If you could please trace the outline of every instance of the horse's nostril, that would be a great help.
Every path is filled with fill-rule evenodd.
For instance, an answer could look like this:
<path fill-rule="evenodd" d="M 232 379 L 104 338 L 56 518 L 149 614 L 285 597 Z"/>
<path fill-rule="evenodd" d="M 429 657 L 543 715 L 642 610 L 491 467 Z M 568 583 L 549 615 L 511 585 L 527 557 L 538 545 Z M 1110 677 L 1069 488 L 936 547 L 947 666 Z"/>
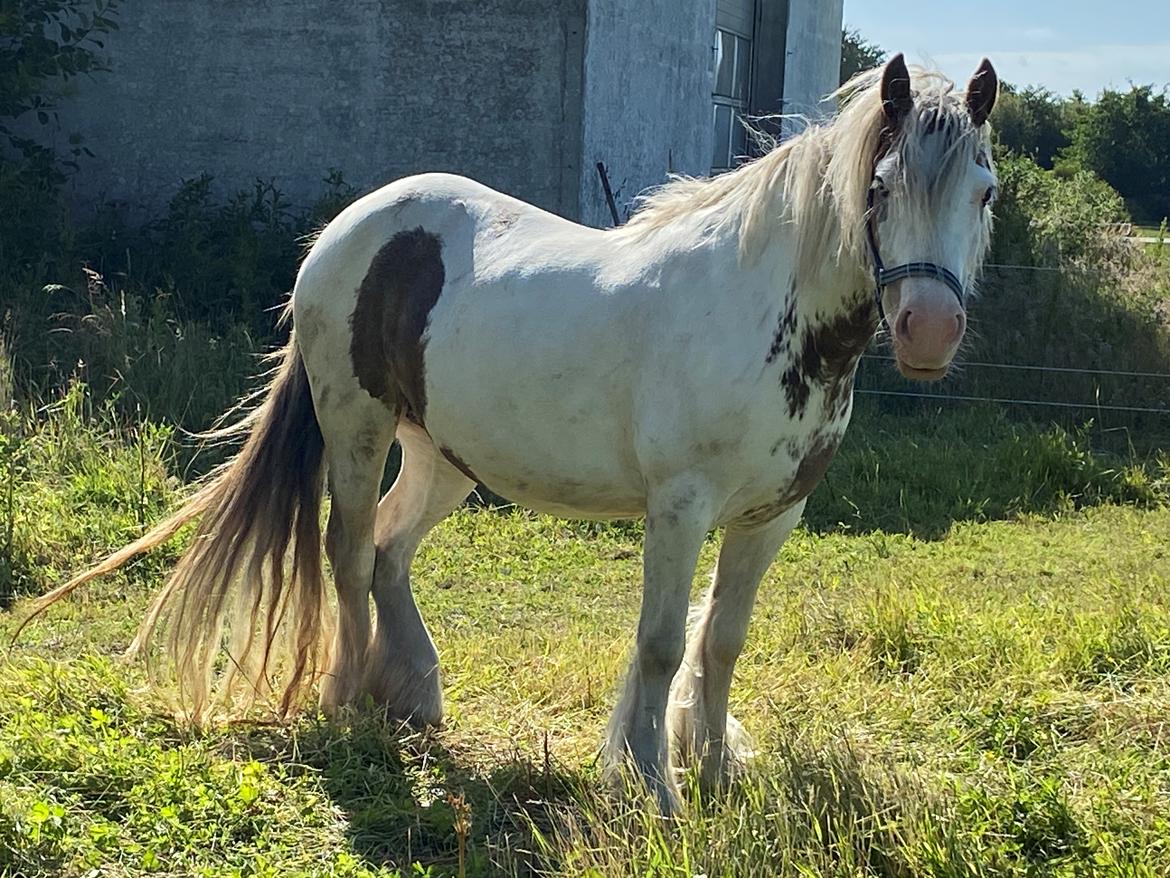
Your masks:
<path fill-rule="evenodd" d="M 905 341 L 911 340 L 910 324 L 911 312 L 908 308 L 899 315 L 896 326 L 896 335 Z"/>

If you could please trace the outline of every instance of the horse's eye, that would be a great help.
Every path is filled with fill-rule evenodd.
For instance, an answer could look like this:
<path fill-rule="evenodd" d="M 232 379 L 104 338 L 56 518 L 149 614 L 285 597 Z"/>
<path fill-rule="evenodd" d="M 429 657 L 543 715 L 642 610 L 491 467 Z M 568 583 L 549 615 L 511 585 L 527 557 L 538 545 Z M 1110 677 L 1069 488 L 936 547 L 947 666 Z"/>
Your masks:
<path fill-rule="evenodd" d="M 989 187 L 986 191 L 982 200 L 982 206 L 987 207 L 992 201 L 995 194 L 995 187 Z"/>

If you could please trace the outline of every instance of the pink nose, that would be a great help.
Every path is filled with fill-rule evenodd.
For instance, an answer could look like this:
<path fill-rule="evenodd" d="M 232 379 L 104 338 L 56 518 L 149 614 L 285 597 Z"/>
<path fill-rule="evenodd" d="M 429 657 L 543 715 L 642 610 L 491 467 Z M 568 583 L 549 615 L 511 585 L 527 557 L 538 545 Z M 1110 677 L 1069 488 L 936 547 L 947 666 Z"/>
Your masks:
<path fill-rule="evenodd" d="M 965 315 L 961 307 L 953 301 L 946 303 L 919 300 L 902 309 L 895 322 L 894 333 L 895 346 L 900 360 L 912 368 L 924 370 L 935 370 L 946 367 L 952 359 L 965 330 Z"/>

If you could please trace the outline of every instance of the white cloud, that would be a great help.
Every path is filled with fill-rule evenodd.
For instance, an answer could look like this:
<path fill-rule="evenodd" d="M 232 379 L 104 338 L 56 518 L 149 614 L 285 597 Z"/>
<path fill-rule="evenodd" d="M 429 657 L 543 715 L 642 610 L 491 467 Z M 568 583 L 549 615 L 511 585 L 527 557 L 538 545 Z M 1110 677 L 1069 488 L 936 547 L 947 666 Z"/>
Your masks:
<path fill-rule="evenodd" d="M 1157 88 L 1170 83 L 1170 42 L 1158 44 L 1101 45 L 1090 48 L 1038 50 L 1010 50 L 1000 51 L 990 48 L 987 52 L 1001 78 L 1017 85 L 1040 85 L 1060 94 L 1068 94 L 1077 88 L 1094 99 L 1100 90 L 1107 87 L 1126 89 L 1130 82 L 1141 84 L 1153 83 Z M 963 83 L 978 64 L 982 55 L 974 53 L 945 53 L 934 56 L 930 61 L 959 83 Z"/>
<path fill-rule="evenodd" d="M 1057 38 L 1056 31 L 1051 27 L 1044 26 L 1023 29 L 1018 34 L 1022 39 L 1039 42 L 1050 42 Z"/>

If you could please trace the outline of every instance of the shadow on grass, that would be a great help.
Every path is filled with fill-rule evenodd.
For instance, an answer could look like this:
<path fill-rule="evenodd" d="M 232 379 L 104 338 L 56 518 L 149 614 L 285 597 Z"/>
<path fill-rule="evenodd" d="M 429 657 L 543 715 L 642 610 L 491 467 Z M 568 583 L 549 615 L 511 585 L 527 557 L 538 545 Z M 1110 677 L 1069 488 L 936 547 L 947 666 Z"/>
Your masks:
<path fill-rule="evenodd" d="M 614 796 L 597 779 L 552 763 L 536 765 L 519 754 L 445 743 L 440 735 L 403 732 L 372 718 L 359 718 L 347 726 L 312 720 L 290 730 L 273 727 L 244 728 L 227 739 L 234 758 L 282 763 L 291 773 L 311 772 L 345 819 L 350 850 L 367 866 L 423 875 L 663 874 L 663 866 L 673 873 L 689 861 L 716 874 L 769 874 L 778 846 L 818 873 L 824 873 L 845 847 L 849 859 L 865 866 L 867 874 L 893 877 L 907 874 L 907 856 L 890 815 L 914 819 L 907 809 L 921 797 L 907 794 L 884 768 L 865 767 L 846 749 L 785 749 L 720 795 L 700 795 L 695 785 L 685 783 L 687 804 L 669 833 L 649 803 L 632 790 Z"/>
<path fill-rule="evenodd" d="M 943 538 L 955 523 L 1009 519 L 1022 515 L 1053 515 L 1081 508 L 1111 503 L 1152 507 L 1168 501 L 1168 461 L 1162 452 L 1141 454 L 1121 436 L 1105 436 L 1093 424 L 1069 429 L 1058 424 L 1011 419 L 1000 409 L 982 405 L 960 411 L 917 408 L 913 413 L 887 414 L 870 401 L 862 400 L 836 459 L 806 507 L 805 522 L 814 532 L 905 533 L 928 540 Z"/>
<path fill-rule="evenodd" d="M 406 874 L 458 874 L 461 856 L 467 875 L 500 874 L 538 874 L 532 831 L 549 827 L 553 813 L 573 808 L 588 780 L 580 770 L 571 770 L 548 757 L 538 765 L 517 751 L 498 752 L 479 745 L 450 744 L 442 733 L 417 733 L 371 716 L 355 716 L 343 724 L 314 718 L 290 728 L 260 726 L 241 728 L 227 738 L 233 757 L 282 763 L 292 775 L 309 772 L 319 778 L 320 787 L 344 817 L 351 852 L 369 866 L 399 869 Z"/>
<path fill-rule="evenodd" d="M 957 410 L 915 404 L 893 414 L 867 397 L 859 397 L 845 438 L 823 481 L 811 495 L 802 520 L 815 533 L 904 533 L 926 541 L 944 538 L 955 523 L 1003 520 L 1025 515 L 1049 516 L 1109 503 L 1154 507 L 1170 501 L 1170 458 L 1157 447 L 1137 448 L 1128 433 L 1102 431 L 1096 424 L 1067 427 L 1057 423 L 1012 418 L 999 407 L 979 405 Z M 619 530 L 632 539 L 642 538 L 642 522 L 571 523 L 570 529 L 586 538 L 599 530 Z M 479 502 L 488 509 L 507 507 L 507 501 L 481 487 Z"/>

